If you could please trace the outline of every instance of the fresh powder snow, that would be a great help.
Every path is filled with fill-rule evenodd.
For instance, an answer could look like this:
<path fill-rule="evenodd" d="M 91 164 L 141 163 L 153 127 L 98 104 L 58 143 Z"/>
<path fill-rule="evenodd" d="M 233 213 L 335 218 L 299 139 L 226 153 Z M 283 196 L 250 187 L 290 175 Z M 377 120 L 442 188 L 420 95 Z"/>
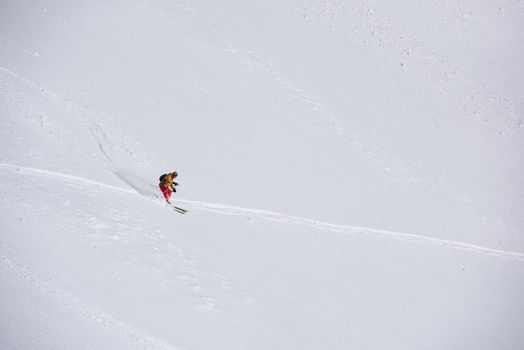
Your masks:
<path fill-rule="evenodd" d="M 263 350 L 352 349 L 397 350 L 444 349 L 524 350 L 524 2 L 516 0 L 444 0 L 440 1 L 306 0 L 270 1 L 118 0 L 112 1 L 4 0 L 0 2 L 0 349 L 192 349 Z M 175 170 L 179 174 L 172 204 L 189 211 L 179 214 L 165 203 L 158 187 L 158 176 Z"/>

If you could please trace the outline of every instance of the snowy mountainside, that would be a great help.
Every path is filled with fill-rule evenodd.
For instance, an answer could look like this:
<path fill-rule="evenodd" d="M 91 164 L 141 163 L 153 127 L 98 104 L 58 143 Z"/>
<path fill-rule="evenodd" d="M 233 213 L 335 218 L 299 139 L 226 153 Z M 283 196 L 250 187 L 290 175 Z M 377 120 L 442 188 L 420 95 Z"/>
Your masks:
<path fill-rule="evenodd" d="M 348 349 L 518 349 L 524 347 L 524 254 L 523 177 L 524 73 L 519 64 L 524 58 L 522 1 L 403 1 L 399 2 L 307 0 L 253 2 L 135 1 L 4 1 L 0 3 L 0 173 L 0 349 L 108 349 Z M 175 212 L 158 198 L 157 176 L 173 169 L 180 173 L 175 203 L 189 210 L 185 216 Z"/>

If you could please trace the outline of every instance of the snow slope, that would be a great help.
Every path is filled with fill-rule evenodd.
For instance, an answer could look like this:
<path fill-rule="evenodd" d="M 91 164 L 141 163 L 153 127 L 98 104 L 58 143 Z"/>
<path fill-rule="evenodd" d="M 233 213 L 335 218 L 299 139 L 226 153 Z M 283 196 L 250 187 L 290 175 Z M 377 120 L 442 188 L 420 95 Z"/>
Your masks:
<path fill-rule="evenodd" d="M 522 213 L 524 154 L 524 71 L 519 67 L 524 57 L 524 4 L 520 1 L 369 1 L 303 0 L 252 2 L 143 1 L 0 1 L 0 349 L 520 349 L 524 347 L 524 217 Z M 191 210 L 186 216 L 176 213 L 157 197 L 156 180 L 161 173 L 176 170 L 180 173 L 176 204 Z"/>

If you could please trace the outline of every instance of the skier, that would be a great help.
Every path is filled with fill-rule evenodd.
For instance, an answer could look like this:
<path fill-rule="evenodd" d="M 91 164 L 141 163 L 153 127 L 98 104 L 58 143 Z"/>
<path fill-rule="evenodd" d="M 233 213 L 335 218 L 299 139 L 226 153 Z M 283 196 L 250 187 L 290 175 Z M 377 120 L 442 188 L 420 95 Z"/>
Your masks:
<path fill-rule="evenodd" d="M 170 200 L 169 200 L 172 193 L 177 191 L 176 190 L 175 186 L 179 186 L 177 185 L 179 184 L 173 181 L 178 175 L 176 171 L 171 172 L 173 173 L 169 173 L 161 175 L 159 179 L 160 183 L 159 182 L 159 187 L 162 192 L 165 199 L 167 203 L 171 204 Z"/>

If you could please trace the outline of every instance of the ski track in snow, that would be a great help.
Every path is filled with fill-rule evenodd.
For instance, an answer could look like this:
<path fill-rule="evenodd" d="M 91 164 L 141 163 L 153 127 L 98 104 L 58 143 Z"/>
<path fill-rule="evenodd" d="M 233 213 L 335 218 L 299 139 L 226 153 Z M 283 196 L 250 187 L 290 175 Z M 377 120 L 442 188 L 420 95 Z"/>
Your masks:
<path fill-rule="evenodd" d="M 229 215 L 242 216 L 249 215 L 271 221 L 302 225 L 324 230 L 356 236 L 363 236 L 381 238 L 395 239 L 407 242 L 415 242 L 423 243 L 468 251 L 480 254 L 519 261 L 524 261 L 524 253 L 514 252 L 496 249 L 473 244 L 430 237 L 415 234 L 391 231 L 372 228 L 331 223 L 308 218 L 290 215 L 264 210 L 247 208 L 223 204 L 189 200 L 177 199 L 177 202 L 188 208 Z M 0 168 L 10 169 L 20 173 L 52 178 L 75 183 L 81 183 L 90 186 L 94 186 L 129 195 L 139 195 L 149 199 L 150 197 L 133 189 L 123 188 L 102 183 L 82 177 L 41 169 L 20 166 L 4 163 L 0 163 Z"/>
<path fill-rule="evenodd" d="M 57 288 L 50 283 L 50 280 L 38 275 L 26 267 L 18 263 L 13 261 L 4 255 L 0 255 L 0 268 L 10 271 L 20 277 L 42 295 L 46 296 L 59 302 L 67 309 L 72 311 L 77 315 L 96 324 L 117 337 L 141 349 L 158 349 L 175 350 L 178 349 L 121 321 L 115 318 L 109 314 L 85 302 L 61 289 Z"/>
<path fill-rule="evenodd" d="M 113 168 L 117 167 L 113 159 L 115 153 L 125 159 L 131 158 L 134 164 L 145 167 L 147 162 L 152 156 L 141 152 L 137 147 L 136 142 L 120 131 L 106 125 L 102 119 L 88 107 L 69 98 L 62 97 L 61 95 L 48 89 L 18 73 L 6 67 L 0 65 L 0 72 L 15 79 L 20 84 L 39 94 L 46 99 L 71 115 L 78 121 L 82 128 L 89 130 L 104 160 L 108 162 L 104 165 Z M 119 140 L 119 147 L 115 147 L 111 141 L 114 137 Z M 52 133 L 61 134 L 60 129 L 55 129 L 48 132 Z M 88 158 L 93 157 L 92 155 L 84 154 Z M 97 158 L 97 162 L 102 165 L 101 160 Z M 46 124 L 49 124 L 49 118 L 46 118 Z M 43 120 L 39 123 L 44 124 Z"/>

